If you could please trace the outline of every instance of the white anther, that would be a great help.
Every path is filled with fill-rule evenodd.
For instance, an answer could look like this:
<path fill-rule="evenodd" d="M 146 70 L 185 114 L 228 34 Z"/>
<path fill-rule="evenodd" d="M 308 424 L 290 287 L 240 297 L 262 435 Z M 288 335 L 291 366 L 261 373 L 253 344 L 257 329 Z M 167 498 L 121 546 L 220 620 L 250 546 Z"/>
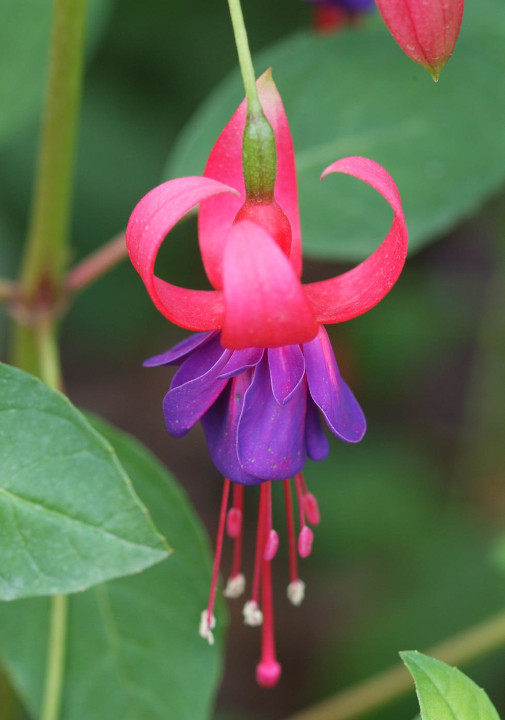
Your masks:
<path fill-rule="evenodd" d="M 199 631 L 200 636 L 208 641 L 209 645 L 214 645 L 214 638 L 212 630 L 216 625 L 216 619 L 214 615 L 211 616 L 209 624 L 208 617 L 208 610 L 204 610 L 201 614 L 200 622 Z"/>
<path fill-rule="evenodd" d="M 288 584 L 287 589 L 287 596 L 289 600 L 293 605 L 298 606 L 303 602 L 305 595 L 305 584 L 302 580 L 298 579 Z"/>
<path fill-rule="evenodd" d="M 244 604 L 243 612 L 244 624 L 254 627 L 255 626 L 260 626 L 263 621 L 263 615 L 259 607 L 257 602 L 253 600 L 249 600 Z"/>
<path fill-rule="evenodd" d="M 226 586 L 223 592 L 224 596 L 231 599 L 235 599 L 241 596 L 245 589 L 245 577 L 241 572 L 235 576 L 228 579 Z"/>

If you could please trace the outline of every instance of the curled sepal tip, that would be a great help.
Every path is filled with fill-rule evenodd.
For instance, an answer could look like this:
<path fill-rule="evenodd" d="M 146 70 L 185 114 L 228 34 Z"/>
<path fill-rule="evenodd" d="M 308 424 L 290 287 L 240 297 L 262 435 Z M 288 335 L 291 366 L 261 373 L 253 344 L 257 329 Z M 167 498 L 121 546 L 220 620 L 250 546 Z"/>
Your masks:
<path fill-rule="evenodd" d="M 376 305 L 392 288 L 400 274 L 406 259 L 408 238 L 407 230 L 399 193 L 396 184 L 384 168 L 372 160 L 357 156 L 352 156 L 338 161 L 328 166 L 322 174 L 322 179 L 332 172 L 339 172 L 353 176 L 367 183 L 380 193 L 390 205 L 394 213 L 392 224 L 386 237 L 377 250 L 358 266 L 349 271 L 331 279 L 305 285 L 306 294 L 319 322 L 325 324 L 346 321 L 362 314 Z"/>
<path fill-rule="evenodd" d="M 132 263 L 142 279 L 154 304 L 161 313 L 174 323 L 191 330 L 213 330 L 221 327 L 224 313 L 222 293 L 218 291 L 201 291 L 182 288 L 162 280 L 154 275 L 155 262 L 160 247 L 168 233 L 187 212 L 204 200 L 216 195 L 226 193 L 237 194 L 236 190 L 211 178 L 199 177 L 186 177 L 168 181 L 150 191 L 136 206 L 129 220 L 126 232 L 126 245 Z"/>

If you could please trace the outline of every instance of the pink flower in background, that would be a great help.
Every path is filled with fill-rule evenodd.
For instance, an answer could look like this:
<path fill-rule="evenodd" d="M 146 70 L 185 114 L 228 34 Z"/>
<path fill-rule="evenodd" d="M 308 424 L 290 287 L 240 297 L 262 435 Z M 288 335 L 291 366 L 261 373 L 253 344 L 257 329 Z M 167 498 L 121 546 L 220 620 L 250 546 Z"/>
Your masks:
<path fill-rule="evenodd" d="M 203 176 L 170 180 L 148 193 L 135 208 L 127 227 L 127 250 L 156 307 L 173 323 L 198 332 L 167 351 L 145 362 L 149 366 L 179 365 L 162 405 L 168 432 L 179 438 L 201 419 L 213 461 L 225 478 L 209 603 L 201 619 L 200 634 L 213 643 L 213 611 L 224 531 L 234 540 L 233 568 L 224 594 L 235 598 L 244 591 L 245 579 L 241 571 L 244 486 L 261 485 L 252 589 L 244 608 L 244 621 L 251 625 L 262 624 L 262 656 L 255 675 L 262 686 L 274 686 L 281 674 L 274 643 L 271 566 L 279 541 L 272 519 L 271 481 L 283 482 L 288 533 L 289 571 L 288 599 L 297 606 L 303 600 L 304 586 L 298 575 L 297 558 L 310 555 L 313 536 L 310 526 L 319 524 L 319 511 L 314 496 L 308 491 L 302 471 L 308 457 L 319 462 L 327 456 L 330 447 L 320 418 L 334 435 L 347 442 L 359 442 L 367 428 L 362 410 L 340 374 L 324 324 L 346 321 L 369 310 L 387 294 L 400 274 L 406 257 L 407 235 L 399 194 L 391 176 L 374 161 L 359 157 L 344 158 L 328 166 L 321 177 L 336 172 L 352 175 L 373 186 L 390 204 L 394 213 L 391 229 L 378 249 L 357 267 L 329 280 L 302 285 L 301 237 L 293 146 L 283 105 L 269 71 L 258 80 L 259 99 L 274 133 L 277 165 L 273 190 L 245 192 L 242 143 L 247 119 L 244 100 L 219 137 L 209 157 Z M 201 256 L 212 290 L 200 291 L 181 288 L 156 277 L 154 269 L 158 249 L 177 220 L 200 203 L 198 229 Z M 296 535 L 290 477 L 294 479 L 300 526 Z M 229 508 L 230 486 L 234 497 Z"/>
<path fill-rule="evenodd" d="M 331 34 L 348 25 L 357 23 L 361 16 L 375 8 L 375 0 L 303 0 L 313 5 L 313 28 L 321 34 Z"/>
<path fill-rule="evenodd" d="M 426 68 L 432 75 L 436 81 L 442 69 L 452 54 L 460 29 L 464 7 L 464 0 L 376 0 L 379 11 L 388 28 L 399 45 L 409 57 Z"/>

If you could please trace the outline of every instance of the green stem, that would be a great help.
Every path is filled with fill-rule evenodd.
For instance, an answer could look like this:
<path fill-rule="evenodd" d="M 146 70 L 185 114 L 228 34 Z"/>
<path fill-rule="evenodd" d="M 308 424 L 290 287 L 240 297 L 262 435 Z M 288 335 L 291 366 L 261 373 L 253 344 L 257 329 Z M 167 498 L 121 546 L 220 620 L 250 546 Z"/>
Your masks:
<path fill-rule="evenodd" d="M 61 287 L 65 270 L 67 241 L 73 181 L 74 149 L 81 93 L 85 32 L 86 0 L 54 0 L 49 77 L 30 224 L 21 273 L 21 284 L 23 295 L 31 299 L 37 292 L 42 282 L 57 292 Z"/>
<path fill-rule="evenodd" d="M 354 720 L 379 707 L 384 706 L 414 690 L 413 683 L 410 675 L 402 665 L 398 664 L 365 680 L 306 710 L 291 716 L 284 720 Z M 426 650 L 427 654 L 451 665 L 461 665 L 502 648 L 505 644 L 505 612 L 501 612 L 477 625 L 456 635 L 449 639 Z"/>
<path fill-rule="evenodd" d="M 14 714 L 18 708 L 17 698 L 10 682 L 7 674 L 0 665 L 0 698 L 2 698 L 2 702 L 0 705 L 0 720 L 11 720 L 15 716 Z"/>
<path fill-rule="evenodd" d="M 56 595 L 51 597 L 51 611 L 45 683 L 40 720 L 58 720 L 60 711 L 65 664 L 68 606 L 68 598 L 64 595 Z"/>
<path fill-rule="evenodd" d="M 40 720 L 55 720 L 59 718 L 65 672 L 65 665 L 67 642 L 67 630 L 68 598 L 64 595 L 53 595 L 51 599 L 51 606 L 45 680 L 44 685 Z M 36 351 L 40 376 L 48 386 L 58 390 L 62 390 L 62 378 L 56 326 L 54 320 L 51 316 L 41 317 L 35 328 Z"/>
<path fill-rule="evenodd" d="M 50 316 L 46 316 L 40 318 L 34 329 L 36 334 L 36 347 L 39 370 L 39 375 L 46 385 L 56 390 L 62 390 L 62 377 L 58 345 L 56 329 L 54 321 Z"/>
<path fill-rule="evenodd" d="M 505 414 L 503 400 L 505 389 L 505 373 L 504 369 L 505 351 L 505 252 L 503 248 L 504 234 L 500 227 L 496 240 L 492 275 L 488 278 L 480 325 L 476 339 L 476 347 L 467 388 L 461 437 L 456 470 L 459 488 L 462 480 L 470 484 L 477 477 L 485 482 L 494 478 L 503 464 L 504 457 L 503 446 L 503 436 L 505 428 Z"/>
<path fill-rule="evenodd" d="M 235 38 L 241 72 L 247 100 L 248 113 L 261 113 L 262 109 L 257 92 L 255 74 L 248 42 L 248 39 L 243 17 L 240 0 L 228 0 L 229 9 Z"/>

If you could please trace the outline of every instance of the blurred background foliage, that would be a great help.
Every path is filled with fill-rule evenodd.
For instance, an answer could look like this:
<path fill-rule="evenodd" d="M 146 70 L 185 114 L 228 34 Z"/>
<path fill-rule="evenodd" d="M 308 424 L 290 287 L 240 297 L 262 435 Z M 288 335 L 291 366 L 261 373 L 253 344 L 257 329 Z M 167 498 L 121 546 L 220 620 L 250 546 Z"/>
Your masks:
<path fill-rule="evenodd" d="M 369 432 L 359 447 L 333 442 L 330 461 L 307 467 L 307 481 L 320 502 L 323 517 L 310 559 L 301 564 L 308 595 L 301 609 L 293 609 L 284 602 L 286 555 L 276 563 L 278 648 L 285 672 L 279 688 L 265 693 L 253 681 L 260 637 L 240 624 L 240 609 L 232 605 L 225 674 L 215 714 L 216 720 L 275 720 L 396 662 L 399 649 L 423 649 L 505 606 L 505 543 L 500 543 L 505 513 L 505 317 L 503 180 L 505 176 L 504 6 L 501 0 L 467 0 L 461 42 L 437 86 L 406 59 L 374 16 L 343 34 L 324 39 L 310 34 L 310 8 L 297 0 L 243 1 L 251 48 L 259 52 L 258 73 L 274 58 L 274 71 L 288 111 L 293 111 L 295 148 L 309 148 L 311 123 L 334 117 L 334 132 L 357 127 L 380 141 L 376 156 L 357 139 L 340 153 L 361 152 L 385 163 L 404 191 L 393 165 L 405 171 L 405 206 L 417 212 L 414 227 L 415 249 L 395 290 L 371 313 L 331 331 L 337 359 L 368 416 Z M 226 3 L 203 0 L 122 0 L 116 4 L 97 0 L 91 5 L 89 54 L 80 127 L 72 240 L 72 261 L 78 260 L 123 229 L 136 200 L 174 169 L 198 172 L 222 121 L 229 117 L 241 95 L 236 79 L 225 79 L 237 63 Z M 165 349 L 183 335 L 155 312 L 136 273 L 125 263 L 78 296 L 62 329 L 64 372 L 69 397 L 143 440 L 175 473 L 214 536 L 220 490 L 219 478 L 208 458 L 200 428 L 178 442 L 166 436 L 160 402 L 170 380 L 166 370 L 141 370 L 141 359 Z M 0 275 L 14 276 L 26 228 L 39 123 L 50 1 L 2 0 L 0 32 Z M 335 157 L 331 153 L 311 175 L 310 203 L 301 198 L 305 245 L 312 259 L 305 266 L 306 279 L 325 277 L 348 266 L 334 263 L 359 256 L 346 231 L 353 219 L 380 217 L 384 208 L 355 183 L 318 185 L 317 175 Z M 177 228 L 160 261 L 159 273 L 181 284 L 205 286 L 196 243 L 196 223 L 193 218 Z M 427 151 L 416 135 L 404 137 L 388 124 L 387 98 L 375 84 L 384 67 L 401 112 L 414 113 L 419 138 L 429 137 L 435 188 L 414 163 Z M 471 676 L 486 689 L 501 714 L 505 713 L 505 650 L 471 668 Z M 372 717 L 402 720 L 416 714 L 414 693 L 407 700 Z M 426 124 L 421 96 L 449 118 L 437 128 Z M 297 92 L 296 77 L 305 68 L 310 82 L 305 83 L 320 103 L 316 108 Z M 444 220 L 432 221 L 441 192 L 454 203 Z M 360 245 L 365 251 L 388 226 L 387 214 Z M 8 331 L 2 315 L 2 359 L 6 359 Z M 253 503 L 246 500 L 250 539 L 253 532 Z M 324 219 L 327 237 L 317 240 L 317 228 Z M 328 244 L 333 222 L 339 243 Z M 450 142 L 452 164 L 442 164 Z M 282 508 L 279 503 L 276 525 L 282 530 Z M 352 200 L 355 190 L 365 206 Z"/>

